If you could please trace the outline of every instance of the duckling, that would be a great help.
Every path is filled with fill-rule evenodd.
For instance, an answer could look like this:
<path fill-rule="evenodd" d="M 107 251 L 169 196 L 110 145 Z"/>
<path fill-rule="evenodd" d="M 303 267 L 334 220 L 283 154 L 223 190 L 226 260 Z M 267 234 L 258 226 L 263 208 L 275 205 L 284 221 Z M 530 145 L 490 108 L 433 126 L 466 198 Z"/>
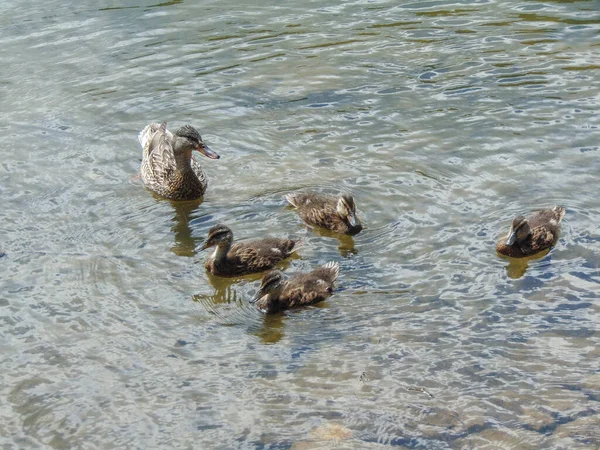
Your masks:
<path fill-rule="evenodd" d="M 565 214 L 565 208 L 561 206 L 555 206 L 551 209 L 547 209 L 539 211 L 527 218 L 520 216 L 513 219 L 509 233 L 506 241 L 497 243 L 496 248 L 497 252 L 510 257 L 519 258 L 533 255 L 554 245 L 557 240 L 560 229 L 560 223 Z"/>
<path fill-rule="evenodd" d="M 257 307 L 268 314 L 275 313 L 288 309 L 311 305 L 323 301 L 333 293 L 333 285 L 339 274 L 339 265 L 335 262 L 329 262 L 323 266 L 319 267 L 308 273 L 296 273 L 286 280 L 282 272 L 278 270 L 269 271 L 264 277 L 259 290 L 251 302 L 256 303 Z"/>
<path fill-rule="evenodd" d="M 214 253 L 207 258 L 205 266 L 208 271 L 215 275 L 229 277 L 245 275 L 264 271 L 272 268 L 277 264 L 290 256 L 300 248 L 300 244 L 297 240 L 269 237 L 256 240 L 238 243 L 232 246 L 233 236 L 232 232 L 227 226 L 220 224 L 210 229 L 202 250 L 216 245 Z"/>
<path fill-rule="evenodd" d="M 354 200 L 352 196 L 345 194 L 337 197 L 309 192 L 305 193 L 288 194 L 285 197 L 289 204 L 297 210 L 301 218 L 308 224 L 322 227 L 338 233 L 349 235 L 356 235 L 363 229 L 362 225 L 356 214 L 356 208 Z"/>
<path fill-rule="evenodd" d="M 194 200 L 203 196 L 206 190 L 208 182 L 204 171 L 192 156 L 192 151 L 196 150 L 211 159 L 219 159 L 219 155 L 207 146 L 196 129 L 189 125 L 185 125 L 178 129 L 173 134 L 166 129 L 166 121 L 161 124 L 153 123 L 147 126 L 139 133 L 138 139 L 143 149 L 141 169 L 141 177 L 146 187 L 161 196 L 175 200 Z"/>

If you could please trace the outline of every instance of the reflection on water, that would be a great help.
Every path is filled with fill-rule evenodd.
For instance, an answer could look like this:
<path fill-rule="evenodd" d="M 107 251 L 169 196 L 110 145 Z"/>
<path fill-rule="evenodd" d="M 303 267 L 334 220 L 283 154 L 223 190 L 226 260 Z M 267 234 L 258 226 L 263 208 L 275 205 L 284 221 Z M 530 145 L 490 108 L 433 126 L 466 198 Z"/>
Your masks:
<path fill-rule="evenodd" d="M 508 277 L 513 279 L 517 279 L 522 277 L 525 273 L 530 262 L 544 258 L 552 249 L 547 249 L 543 251 L 531 256 L 522 258 L 511 258 L 504 255 L 498 254 L 499 257 L 503 259 L 508 261 L 506 268 L 506 272 Z"/>
<path fill-rule="evenodd" d="M 353 255 L 358 254 L 358 250 L 355 247 L 355 242 L 353 237 L 348 235 L 339 234 L 323 228 L 314 226 L 306 226 L 306 228 L 312 230 L 316 234 L 323 237 L 336 239 L 339 243 L 338 249 L 340 254 L 343 258 L 347 258 Z"/>
<path fill-rule="evenodd" d="M 234 285 L 240 283 L 251 283 L 262 280 L 264 273 L 251 274 L 239 277 L 233 277 L 229 278 L 216 276 L 206 271 L 206 277 L 212 287 L 214 288 L 215 292 L 219 292 L 226 291 Z M 284 262 L 283 265 L 277 266 L 282 269 L 283 269 L 289 266 L 289 262 Z"/>
<path fill-rule="evenodd" d="M 598 1 L 482 1 L 344 2 L 267 2 L 102 1 L 93 9 L 85 2 L 3 0 L 0 51 L 6 69 L 0 78 L 0 192 L 2 196 L 0 246 L 0 340 L 3 352 L 0 416 L 0 447 L 14 448 L 300 448 L 312 445 L 349 448 L 597 448 L 600 444 L 599 373 L 600 220 L 599 151 Z M 233 279 L 212 278 L 202 266 L 207 253 L 196 251 L 211 227 L 220 222 L 232 227 L 237 242 L 269 235 L 304 238 L 304 248 L 281 267 L 288 272 L 305 271 L 331 260 L 340 262 L 340 277 L 334 295 L 321 305 L 268 317 L 249 304 L 262 275 Z M 218 163 L 205 167 L 210 183 L 203 202 L 182 204 L 156 199 L 138 182 L 128 182 L 141 163 L 137 134 L 147 123 L 168 117 L 174 125 L 197 124 L 206 140 L 224 152 Z M 283 195 L 299 189 L 352 192 L 369 226 L 353 238 L 306 229 L 296 214 L 285 209 Z M 506 261 L 495 254 L 494 239 L 517 213 L 560 203 L 570 212 L 556 247 L 534 258 Z"/>
<path fill-rule="evenodd" d="M 192 214 L 198 210 L 204 199 L 199 199 L 193 201 L 179 202 L 169 201 L 173 208 L 175 214 L 172 221 L 175 223 L 171 229 L 174 234 L 175 243 L 171 249 L 172 252 L 179 256 L 185 256 L 190 257 L 196 255 L 196 247 L 200 240 L 192 237 L 192 232 L 189 224 Z"/>
<path fill-rule="evenodd" d="M 272 314 L 266 315 L 265 313 L 264 317 L 263 326 L 258 330 L 253 332 L 261 341 L 264 344 L 274 344 L 280 341 L 284 335 L 284 323 L 285 318 L 284 314 Z"/>
<path fill-rule="evenodd" d="M 261 342 L 267 344 L 273 344 L 279 341 L 284 335 L 284 314 L 265 315 L 250 302 L 260 283 L 261 273 L 232 280 L 225 279 L 208 274 L 209 279 L 215 290 L 211 296 L 203 293 L 192 296 L 193 301 L 201 304 L 203 308 L 217 319 L 220 325 L 239 326 L 247 328 L 250 333 L 260 338 Z M 254 289 L 246 289 L 249 283 L 255 284 Z M 244 287 L 240 293 L 239 289 L 240 284 Z"/>

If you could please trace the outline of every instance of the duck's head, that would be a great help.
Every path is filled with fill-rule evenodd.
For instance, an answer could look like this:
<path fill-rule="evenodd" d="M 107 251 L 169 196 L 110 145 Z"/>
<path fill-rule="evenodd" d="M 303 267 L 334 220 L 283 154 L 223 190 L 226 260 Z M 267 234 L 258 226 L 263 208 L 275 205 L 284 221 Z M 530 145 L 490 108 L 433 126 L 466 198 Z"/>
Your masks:
<path fill-rule="evenodd" d="M 269 305 L 269 303 L 275 300 L 279 295 L 285 284 L 285 278 L 283 274 L 280 270 L 273 270 L 265 274 L 258 291 L 251 301 L 253 303 L 260 301 L 258 306 L 266 310 L 271 310 L 273 305 Z"/>
<path fill-rule="evenodd" d="M 518 216 L 513 219 L 509 233 L 506 242 L 507 246 L 513 245 L 515 242 L 519 243 L 525 240 L 530 235 L 531 231 L 529 224 L 526 218 L 522 216 Z"/>
<path fill-rule="evenodd" d="M 206 249 L 217 245 L 225 244 L 230 245 L 233 239 L 233 235 L 231 230 L 227 226 L 219 224 L 210 229 L 207 236 L 206 240 L 201 250 L 205 250 Z"/>
<path fill-rule="evenodd" d="M 174 134 L 174 143 L 173 148 L 175 152 L 191 151 L 196 150 L 211 159 L 218 159 L 221 157 L 205 144 L 197 130 L 193 127 L 189 125 L 184 125 L 176 130 Z"/>
<path fill-rule="evenodd" d="M 358 227 L 362 227 L 361 223 L 356 214 L 356 208 L 354 200 L 351 195 L 344 194 L 339 197 L 336 208 L 339 215 L 346 221 L 354 228 Z"/>

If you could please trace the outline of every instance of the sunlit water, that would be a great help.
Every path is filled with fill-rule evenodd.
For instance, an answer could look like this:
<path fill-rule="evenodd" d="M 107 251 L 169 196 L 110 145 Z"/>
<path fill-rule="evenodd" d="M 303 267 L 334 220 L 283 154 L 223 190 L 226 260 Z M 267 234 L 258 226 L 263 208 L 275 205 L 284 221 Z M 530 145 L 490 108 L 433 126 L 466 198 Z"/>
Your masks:
<path fill-rule="evenodd" d="M 277 2 L 171 1 L 34 2 L 5 0 L 0 5 L 0 131 L 0 224 L 0 341 L 2 360 L 0 443 L 3 448 L 387 448 L 597 448 L 600 444 L 600 131 L 600 3 L 596 1 L 281 1 Z M 340 261 L 341 273 L 336 294 L 319 306 L 267 318 L 249 304 L 260 276 L 231 282 L 206 275 L 200 246 L 209 228 L 220 221 L 231 227 L 237 240 L 271 234 L 304 238 L 306 245 L 287 270 L 305 270 L 331 260 Z M 203 202 L 176 204 L 153 197 L 136 178 L 142 152 L 135 136 L 148 122 L 163 120 L 173 127 L 188 123 L 198 127 L 207 143 L 223 157 L 217 161 L 200 159 L 211 181 Z M 305 188 L 354 194 L 367 229 L 353 238 L 339 239 L 308 230 L 282 200 L 285 193 Z M 507 229 L 513 216 L 558 203 L 567 209 L 560 241 L 549 253 L 527 261 L 509 261 L 496 255 L 493 244 Z"/>

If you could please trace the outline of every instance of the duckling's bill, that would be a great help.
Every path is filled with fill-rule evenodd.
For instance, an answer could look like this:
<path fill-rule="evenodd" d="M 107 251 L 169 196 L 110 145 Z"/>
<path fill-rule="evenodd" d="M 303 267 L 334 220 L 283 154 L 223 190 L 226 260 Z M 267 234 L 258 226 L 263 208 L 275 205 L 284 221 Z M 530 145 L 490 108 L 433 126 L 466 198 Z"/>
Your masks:
<path fill-rule="evenodd" d="M 248 302 L 252 304 L 253 304 L 257 302 L 263 297 L 264 297 L 264 294 L 261 289 L 259 289 L 252 299 Z"/>
<path fill-rule="evenodd" d="M 357 227 L 359 224 L 359 222 L 355 212 L 351 212 L 348 216 L 348 223 L 349 223 L 351 227 Z"/>
<path fill-rule="evenodd" d="M 516 239 L 517 235 L 516 229 L 515 231 L 512 227 L 507 238 L 506 243 L 507 246 L 513 245 Z"/>

